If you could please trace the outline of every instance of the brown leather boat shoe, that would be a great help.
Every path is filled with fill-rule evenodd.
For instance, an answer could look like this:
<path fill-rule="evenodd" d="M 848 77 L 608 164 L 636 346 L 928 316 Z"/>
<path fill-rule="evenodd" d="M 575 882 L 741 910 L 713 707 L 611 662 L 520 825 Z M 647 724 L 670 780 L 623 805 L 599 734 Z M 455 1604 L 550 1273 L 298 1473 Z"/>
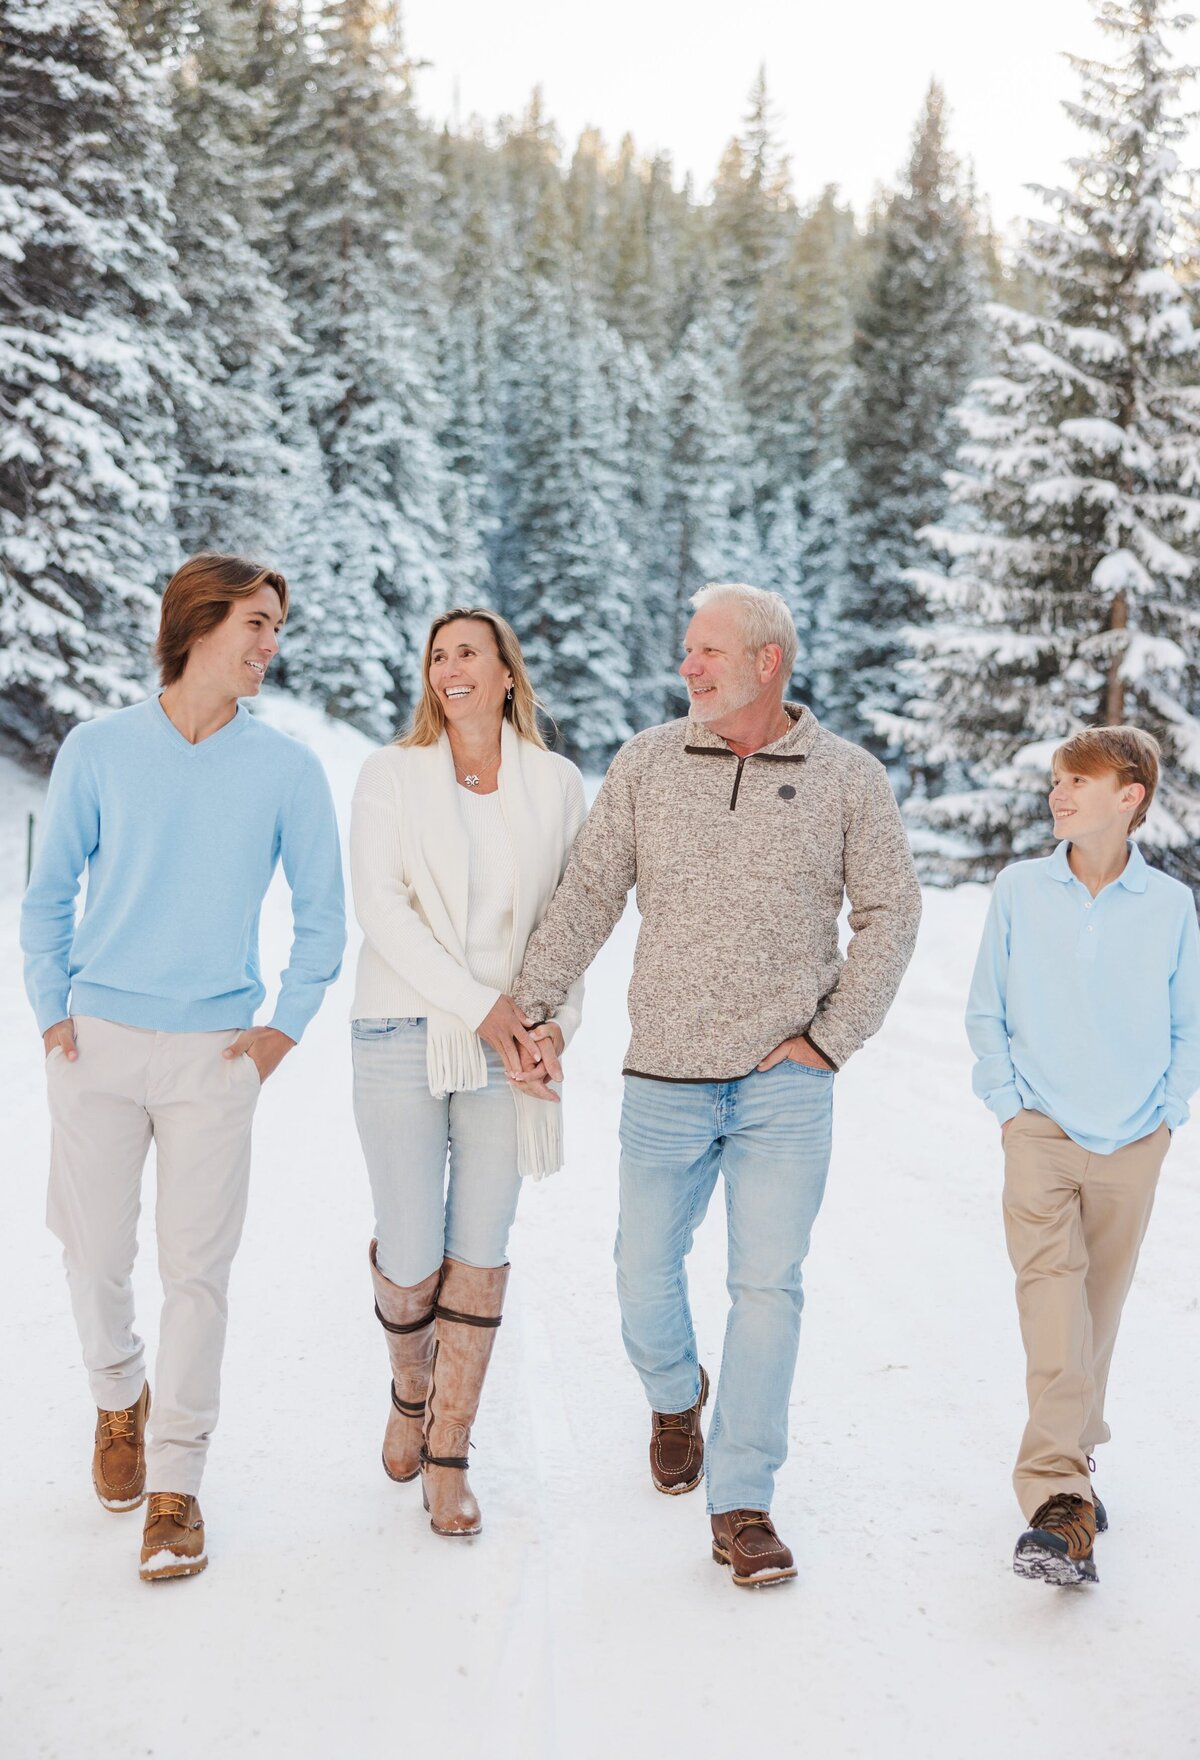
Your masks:
<path fill-rule="evenodd" d="M 700 1365 L 700 1391 L 696 1403 L 685 1412 L 674 1414 L 653 1412 L 649 1454 L 651 1478 L 656 1489 L 668 1496 L 690 1492 L 700 1484 L 704 1470 L 704 1445 L 701 1427 L 701 1412 L 709 1397 L 709 1380 L 704 1368 Z"/>
<path fill-rule="evenodd" d="M 141 1551 L 139 1574 L 143 1581 L 154 1582 L 200 1574 L 207 1566 L 204 1523 L 196 1497 L 190 1495 L 158 1492 L 149 1494 Z"/>
<path fill-rule="evenodd" d="M 797 1574 L 792 1553 L 777 1535 L 768 1512 L 743 1509 L 711 1516 L 713 1561 L 731 1568 L 733 1583 L 739 1587 L 752 1588 L 767 1586 L 794 1578 Z"/>
<path fill-rule="evenodd" d="M 138 1508 L 143 1503 L 146 1472 L 144 1444 L 145 1425 L 150 1407 L 150 1390 L 145 1384 L 137 1401 L 131 1407 L 111 1411 L 98 1408 L 92 1469 L 93 1484 L 99 1501 L 108 1510 L 122 1512 Z"/>

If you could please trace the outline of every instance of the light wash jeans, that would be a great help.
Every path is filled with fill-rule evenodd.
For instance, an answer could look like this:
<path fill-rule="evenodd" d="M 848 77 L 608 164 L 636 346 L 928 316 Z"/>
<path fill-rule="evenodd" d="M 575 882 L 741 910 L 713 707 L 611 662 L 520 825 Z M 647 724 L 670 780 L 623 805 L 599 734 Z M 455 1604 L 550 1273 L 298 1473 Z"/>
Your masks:
<path fill-rule="evenodd" d="M 426 1068 L 426 1021 L 421 1017 L 353 1020 L 352 1025 L 355 1116 L 373 1193 L 378 1267 L 390 1281 L 407 1288 L 422 1281 L 448 1257 L 481 1269 L 505 1264 L 508 1236 L 520 1193 L 514 1100 L 499 1056 L 486 1046 L 488 1087 L 434 1098 L 429 1089 Z"/>
<path fill-rule="evenodd" d="M 675 1083 L 626 1076 L 621 1122 L 620 1217 L 615 1254 L 624 1343 L 654 1411 L 685 1411 L 699 1398 L 699 1369 L 684 1262 L 721 1171 L 725 1180 L 728 1241 L 727 1288 L 732 1299 L 714 1408 L 706 1446 L 708 1512 L 770 1508 L 776 1472 L 786 1458 L 789 1400 L 797 1355 L 803 1298 L 801 1269 L 824 1192 L 831 1145 L 833 1076 L 787 1060 L 769 1071 L 726 1082 Z"/>

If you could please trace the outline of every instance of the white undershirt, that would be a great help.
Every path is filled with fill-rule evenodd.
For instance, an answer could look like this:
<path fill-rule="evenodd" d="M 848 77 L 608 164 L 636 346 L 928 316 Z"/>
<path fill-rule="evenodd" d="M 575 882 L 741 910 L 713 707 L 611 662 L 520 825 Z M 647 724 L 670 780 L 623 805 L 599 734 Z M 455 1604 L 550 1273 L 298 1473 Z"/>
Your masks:
<path fill-rule="evenodd" d="M 477 981 L 506 991 L 509 981 L 508 963 L 512 941 L 515 880 L 515 861 L 510 835 L 500 804 L 499 792 L 480 796 L 462 788 L 459 795 L 465 798 L 465 815 L 469 838 L 469 871 L 467 925 L 465 954 L 470 975 Z"/>

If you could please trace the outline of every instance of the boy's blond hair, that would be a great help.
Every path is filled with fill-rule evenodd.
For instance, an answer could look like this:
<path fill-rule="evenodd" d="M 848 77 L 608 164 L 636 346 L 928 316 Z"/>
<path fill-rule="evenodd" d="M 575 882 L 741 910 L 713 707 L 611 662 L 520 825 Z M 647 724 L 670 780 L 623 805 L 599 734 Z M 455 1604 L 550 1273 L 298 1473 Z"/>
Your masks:
<path fill-rule="evenodd" d="M 1160 746 L 1152 736 L 1129 724 L 1084 729 L 1057 747 L 1052 758 L 1052 772 L 1055 778 L 1063 771 L 1092 777 L 1115 772 L 1122 787 L 1139 782 L 1146 792 L 1132 818 L 1129 829 L 1132 833 L 1144 822 L 1155 794 L 1159 775 Z"/>

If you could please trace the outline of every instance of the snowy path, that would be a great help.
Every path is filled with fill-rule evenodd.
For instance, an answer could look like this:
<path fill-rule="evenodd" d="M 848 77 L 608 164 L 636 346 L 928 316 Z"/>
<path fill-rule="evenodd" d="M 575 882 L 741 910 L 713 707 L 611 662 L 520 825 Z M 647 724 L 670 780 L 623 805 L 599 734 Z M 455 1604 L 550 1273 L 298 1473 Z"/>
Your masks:
<path fill-rule="evenodd" d="M 970 1093 L 960 1005 L 986 898 L 981 888 L 929 895 L 919 953 L 886 1030 L 838 1079 L 834 1167 L 807 1274 L 808 1304 L 777 1521 L 798 1555 L 799 1584 L 762 1596 L 737 1593 L 709 1558 L 702 1498 L 662 1499 L 644 1473 L 646 1411 L 620 1346 L 609 1256 L 615 1213 L 614 1146 L 632 924 L 627 919 L 593 970 L 584 1027 L 569 1060 L 567 1171 L 525 1193 L 512 1245 L 513 1291 L 475 1439 L 485 1535 L 460 1546 L 430 1536 L 416 1487 L 391 1485 L 377 1462 L 388 1380 L 365 1267 L 370 1215 L 348 1097 L 348 977 L 263 1096 L 250 1216 L 233 1283 L 223 1416 L 203 1494 L 212 1567 L 194 1583 L 150 1591 L 135 1579 L 139 1518 L 105 1514 L 88 1485 L 91 1420 L 55 1244 L 43 1227 L 46 1138 L 39 1050 L 20 989 L 14 942 L 26 812 L 40 790 L 0 765 L 0 1093 L 7 1150 L 0 1202 L 7 1261 L 0 1304 L 7 1348 L 0 1547 L 0 1752 L 14 1760 L 272 1755 L 373 1760 L 433 1751 L 451 1760 L 606 1760 L 675 1751 L 722 1759 L 751 1749 L 823 1760 L 1153 1755 L 1168 1760 L 1200 1752 L 1200 1544 L 1195 1519 L 1200 1433 L 1200 1126 L 1173 1148 L 1116 1361 L 1111 1416 L 1116 1436 L 1099 1474 L 1114 1526 L 1099 1550 L 1101 1587 L 1077 1597 L 1016 1582 L 1007 1565 L 1018 1522 L 1007 1475 L 1021 1420 L 1022 1366 L 999 1217 L 997 1132 Z M 718 1205 L 693 1253 L 692 1287 L 704 1359 L 716 1367 L 725 1313 Z M 276 705 L 274 718 L 313 734 L 344 804 L 364 748 L 356 736 Z M 144 1328 L 152 1344 L 157 1287 L 149 1237 L 137 1268 Z M 288 934 L 278 894 L 267 912 L 263 957 L 273 970 Z"/>

